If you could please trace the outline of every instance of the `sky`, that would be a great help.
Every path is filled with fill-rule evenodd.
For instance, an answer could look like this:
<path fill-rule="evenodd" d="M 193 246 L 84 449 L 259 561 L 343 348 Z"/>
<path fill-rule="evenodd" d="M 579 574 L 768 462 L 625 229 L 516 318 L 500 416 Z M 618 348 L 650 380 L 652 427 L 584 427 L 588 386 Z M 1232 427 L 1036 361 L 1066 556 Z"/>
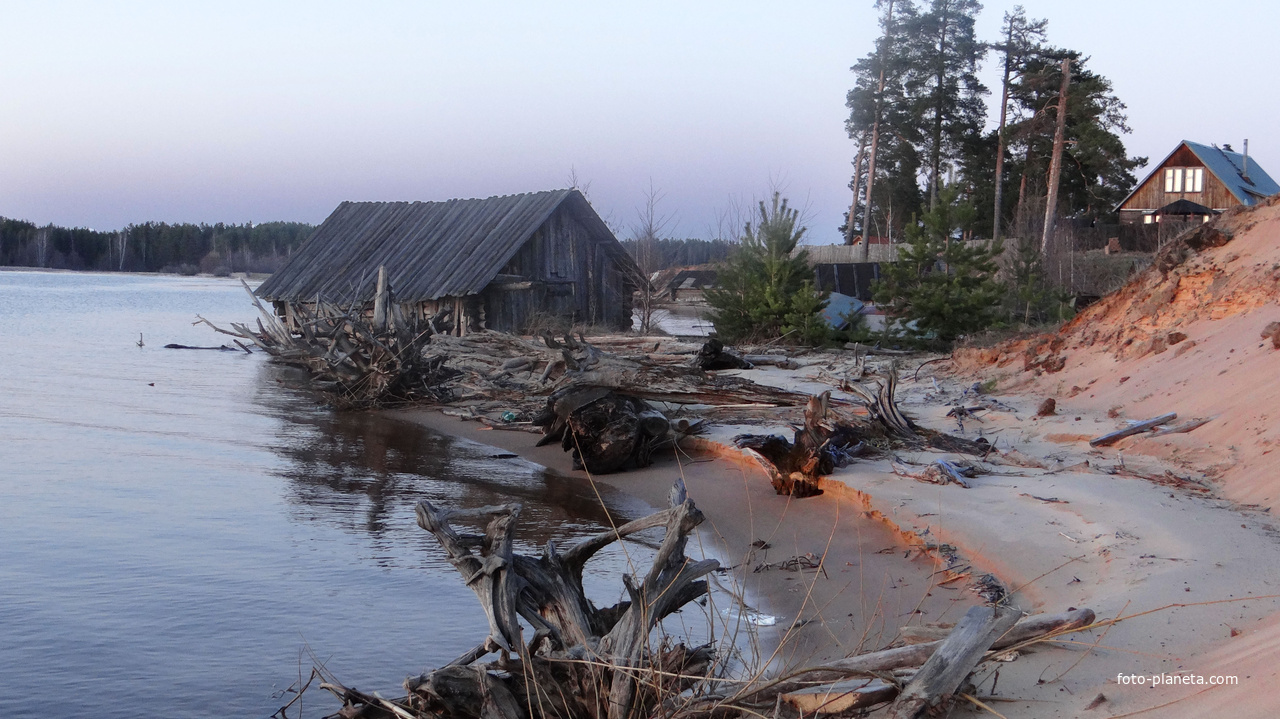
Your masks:
<path fill-rule="evenodd" d="M 69 2 L 0 0 L 0 216 L 110 231 L 137 222 L 321 221 L 342 200 L 440 200 L 528 192 L 577 184 L 622 237 L 634 226 L 652 188 L 670 236 L 711 238 L 775 187 L 804 211 L 810 244 L 838 243 L 855 148 L 844 129 L 851 64 L 871 50 L 878 30 L 872 1 L 516 2 Z M 1049 19 L 1049 42 L 1091 55 L 1090 68 L 1114 81 L 1115 93 L 1128 105 L 1130 153 L 1158 162 L 1182 139 L 1235 146 L 1249 137 L 1251 156 L 1275 175 L 1280 167 L 1280 98 L 1268 79 L 1280 62 L 1280 3 L 1243 0 L 1214 7 L 1180 0 L 1021 0 L 1031 17 Z M 991 1 L 979 18 L 979 37 L 994 40 L 1009 3 Z M 989 88 L 1000 82 L 993 53 L 981 73 Z"/>

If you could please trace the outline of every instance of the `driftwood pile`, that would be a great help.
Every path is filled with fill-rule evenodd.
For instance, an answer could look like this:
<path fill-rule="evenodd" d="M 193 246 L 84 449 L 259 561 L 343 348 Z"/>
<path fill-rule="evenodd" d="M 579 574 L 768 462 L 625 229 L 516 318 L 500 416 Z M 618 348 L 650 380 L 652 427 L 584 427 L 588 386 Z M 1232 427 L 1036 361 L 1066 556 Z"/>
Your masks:
<path fill-rule="evenodd" d="M 405 680 L 406 696 L 392 700 L 343 686 L 330 676 L 322 686 L 343 701 L 336 717 L 380 719 L 646 719 L 660 716 L 675 719 L 746 719 L 750 717 L 856 716 L 871 707 L 890 704 L 889 717 L 921 717 L 973 692 L 970 676 L 981 663 L 999 656 L 1004 661 L 1029 645 L 1090 626 L 1096 617 L 1088 608 L 1023 618 L 1020 612 L 1003 605 L 972 607 L 949 632 L 912 637 L 915 643 L 837 660 L 768 679 L 743 667 L 736 677 L 725 660 L 733 647 L 705 644 L 691 647 L 655 632 L 663 618 L 707 594 L 706 576 L 720 569 L 716 559 L 694 560 L 684 555 L 689 535 L 704 519 L 679 481 L 671 489 L 670 508 L 578 542 L 562 551 L 550 542 L 539 558 L 514 553 L 513 543 L 521 506 L 513 504 L 462 511 L 437 508 L 425 500 L 417 506 L 418 525 L 432 534 L 477 597 L 488 619 L 489 633 L 476 647 L 444 666 Z M 643 530 L 664 527 L 666 532 L 644 577 L 622 577 L 629 600 L 599 609 L 582 593 L 583 566 L 603 548 Z M 484 526 L 482 535 L 455 529 L 460 521 Z"/>
<path fill-rule="evenodd" d="M 293 305 L 296 333 L 270 311 L 244 285 L 260 313 L 256 331 L 243 324 L 231 323 L 231 330 L 219 328 L 203 318 L 197 320 L 224 334 L 251 341 L 279 362 L 306 369 L 312 380 L 312 387 L 337 408 L 359 409 L 427 401 L 442 402 L 451 399 L 446 381 L 457 373 L 443 366 L 443 358 L 424 352 L 432 327 L 430 323 L 407 319 L 394 301 L 384 269 L 380 268 L 376 296 L 371 315 L 358 306 L 341 308 L 318 298 L 311 306 Z"/>
<path fill-rule="evenodd" d="M 808 396 L 705 370 L 700 360 L 709 353 L 730 356 L 717 342 L 708 343 L 703 352 L 656 338 L 610 338 L 605 349 L 580 336 L 545 334 L 537 340 L 483 330 L 460 337 L 436 332 L 432 321 L 405 317 L 381 269 L 371 313 L 362 306 L 341 307 L 322 301 L 290 306 L 291 321 L 288 326 L 253 297 L 261 314 L 256 329 L 238 323 L 225 330 L 199 318 L 219 332 L 251 341 L 278 361 L 306 369 L 313 387 L 337 408 L 359 409 L 410 404 L 448 406 L 445 412 L 500 428 L 542 431 L 544 443 L 558 442 L 573 455 L 578 466 L 599 474 L 649 464 L 652 453 L 697 430 L 699 422 L 687 420 L 672 423 L 655 403 L 699 407 L 770 408 L 802 406 Z M 762 356 L 761 362 L 786 363 L 786 357 Z"/>
<path fill-rule="evenodd" d="M 781 495 L 804 497 L 821 494 L 820 479 L 864 454 L 899 447 L 930 447 L 946 451 L 985 457 L 992 449 L 984 440 L 969 440 L 918 426 L 901 412 L 895 401 L 897 374 L 892 368 L 884 376 L 884 381 L 877 383 L 874 391 L 856 382 L 846 382 L 843 388 L 857 397 L 866 409 L 866 415 L 839 412 L 830 405 L 830 392 L 809 399 L 806 405 L 803 426 L 796 429 L 792 441 L 778 435 L 743 434 L 735 438 L 736 446 L 749 451 L 765 469 L 776 492 Z M 939 479 L 927 479 L 940 483 L 955 482 L 967 487 L 968 470 L 947 462 L 939 462 L 935 471 L 941 472 Z"/>

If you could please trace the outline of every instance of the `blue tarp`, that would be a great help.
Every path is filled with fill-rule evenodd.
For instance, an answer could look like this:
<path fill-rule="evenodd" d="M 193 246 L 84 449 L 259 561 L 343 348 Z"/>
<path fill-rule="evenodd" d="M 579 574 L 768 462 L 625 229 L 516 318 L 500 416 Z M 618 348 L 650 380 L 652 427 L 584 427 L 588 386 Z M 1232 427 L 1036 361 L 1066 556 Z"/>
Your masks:
<path fill-rule="evenodd" d="M 828 303 L 821 313 L 824 320 L 832 329 L 839 330 L 844 328 L 848 323 L 847 318 L 861 312 L 865 304 L 855 297 L 835 292 L 830 292 Z"/>

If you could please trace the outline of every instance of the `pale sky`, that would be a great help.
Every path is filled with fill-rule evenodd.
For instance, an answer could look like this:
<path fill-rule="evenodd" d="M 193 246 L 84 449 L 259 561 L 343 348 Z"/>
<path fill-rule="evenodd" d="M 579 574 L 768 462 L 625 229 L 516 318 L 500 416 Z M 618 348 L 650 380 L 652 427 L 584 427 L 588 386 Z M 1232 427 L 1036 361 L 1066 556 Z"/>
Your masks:
<path fill-rule="evenodd" d="M 807 212 L 810 243 L 838 242 L 855 148 L 842 127 L 853 61 L 870 51 L 878 27 L 871 0 L 848 2 L 335 2 L 0 2 L 0 216 L 107 230 L 146 220 L 181 222 L 297 220 L 318 223 L 342 200 L 440 200 L 566 187 L 572 168 L 600 213 L 618 229 L 630 227 L 651 181 L 664 195 L 658 211 L 672 217 L 671 235 L 708 237 L 725 209 L 763 197 L 774 184 Z M 1270 78 L 1280 63 L 1280 3 L 1101 0 L 1022 0 L 1030 16 L 1048 18 L 1050 42 L 1091 54 L 1090 68 L 1110 78 L 1129 108 L 1131 153 L 1159 160 L 1181 139 L 1239 146 L 1245 136 L 1258 163 L 1280 178 L 1280 97 Z M 994 40 L 1008 2 L 987 2 L 979 22 L 981 38 Z M 990 88 L 998 82 L 993 54 L 982 72 Z"/>

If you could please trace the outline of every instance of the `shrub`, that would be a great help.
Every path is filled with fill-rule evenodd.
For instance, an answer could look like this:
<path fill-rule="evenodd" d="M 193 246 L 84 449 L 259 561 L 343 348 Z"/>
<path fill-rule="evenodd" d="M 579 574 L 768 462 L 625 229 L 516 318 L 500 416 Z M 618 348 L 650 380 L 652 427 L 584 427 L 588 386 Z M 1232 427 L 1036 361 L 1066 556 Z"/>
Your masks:
<path fill-rule="evenodd" d="M 719 338 L 730 342 L 777 337 L 789 332 L 794 341 L 816 344 L 827 340 L 827 329 L 819 314 L 826 304 L 825 294 L 815 289 L 805 251 L 793 254 L 806 229 L 799 224 L 799 214 L 775 191 L 770 204 L 760 201 L 758 222 L 746 224 L 741 243 L 725 262 L 718 275 L 717 288 L 706 292 L 706 298 L 713 311 L 712 320 Z"/>
<path fill-rule="evenodd" d="M 957 229 L 968 225 L 974 210 L 958 201 L 958 192 L 952 185 L 942 191 L 938 206 L 924 214 L 919 222 L 907 225 L 908 242 L 900 247 L 896 262 L 883 265 L 884 278 L 875 288 L 875 299 L 906 336 L 950 342 L 961 336 L 980 331 L 993 325 L 997 319 L 996 310 L 1004 296 L 1004 287 L 995 279 L 998 269 L 995 259 L 1001 252 L 1000 244 L 964 242 Z"/>

